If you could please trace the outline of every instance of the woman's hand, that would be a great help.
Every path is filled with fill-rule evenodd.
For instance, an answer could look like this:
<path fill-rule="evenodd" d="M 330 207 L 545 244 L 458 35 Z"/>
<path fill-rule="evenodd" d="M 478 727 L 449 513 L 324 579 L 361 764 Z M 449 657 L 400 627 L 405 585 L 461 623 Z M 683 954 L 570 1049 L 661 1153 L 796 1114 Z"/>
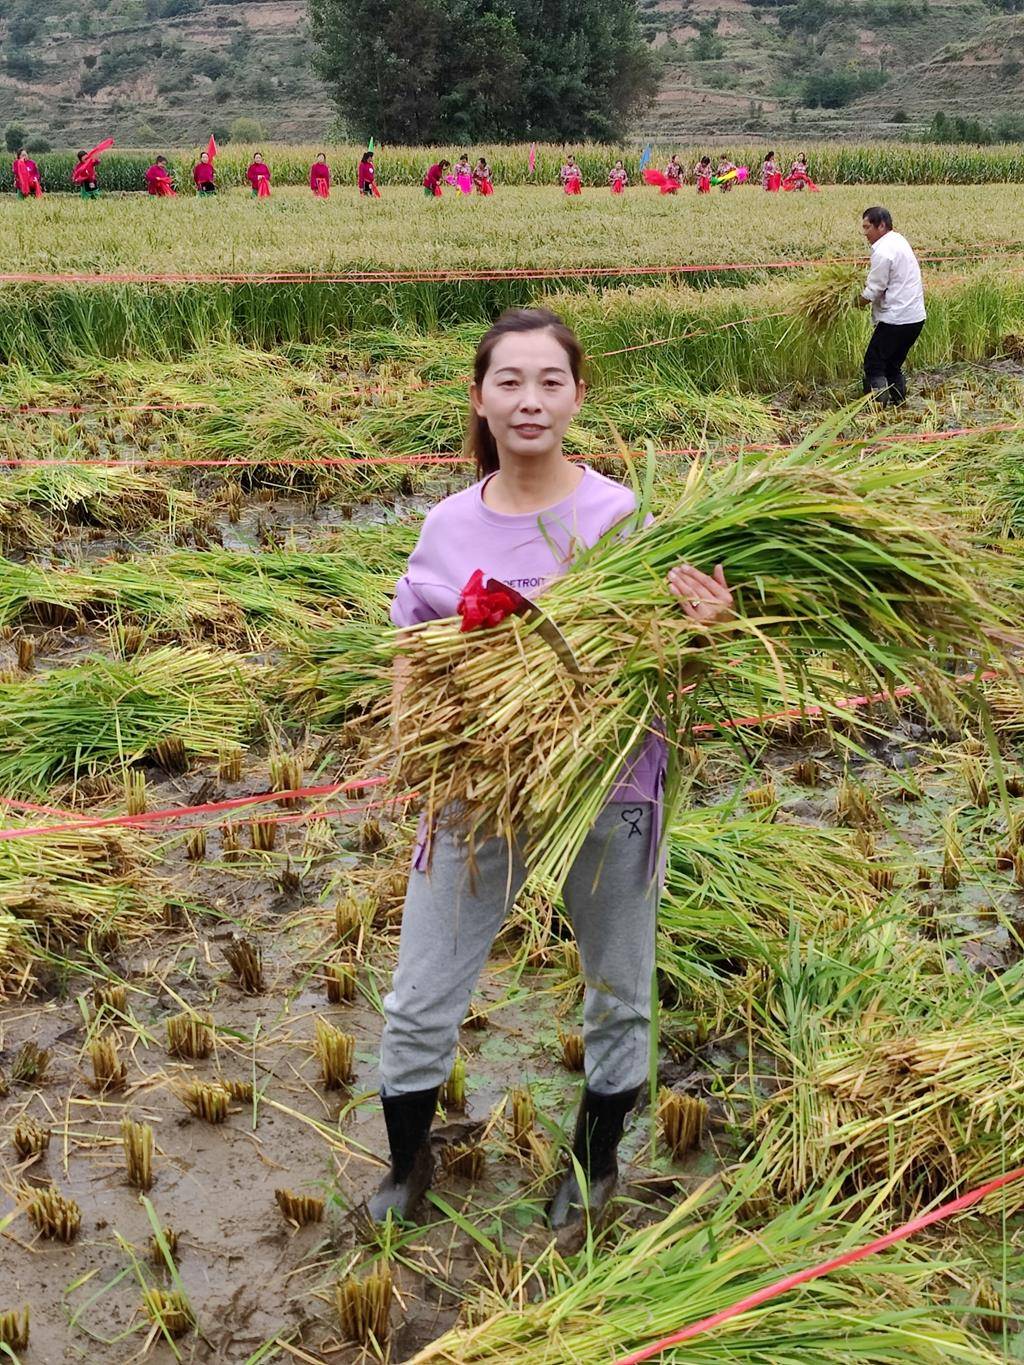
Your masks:
<path fill-rule="evenodd" d="M 669 589 L 680 602 L 687 617 L 699 625 L 708 625 L 729 620 L 734 615 L 733 604 L 733 595 L 727 584 L 722 564 L 715 565 L 713 576 L 709 576 L 689 564 L 682 564 L 670 570 L 667 580 Z"/>

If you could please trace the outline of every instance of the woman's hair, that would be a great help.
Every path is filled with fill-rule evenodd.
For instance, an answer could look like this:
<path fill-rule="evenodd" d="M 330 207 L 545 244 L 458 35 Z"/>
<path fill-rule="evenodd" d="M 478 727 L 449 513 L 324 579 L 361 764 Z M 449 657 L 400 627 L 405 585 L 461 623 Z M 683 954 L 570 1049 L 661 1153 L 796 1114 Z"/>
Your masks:
<path fill-rule="evenodd" d="M 707 154 L 701 157 L 700 165 L 709 164 L 711 163 L 711 159 Z"/>
<path fill-rule="evenodd" d="M 258 160 L 261 161 L 263 160 L 263 156 L 261 152 L 258 151 L 253 153 L 252 161 L 254 162 Z"/>
<path fill-rule="evenodd" d="M 505 335 L 548 330 L 566 353 L 574 382 L 579 384 L 583 370 L 583 350 L 575 334 L 555 313 L 543 308 L 511 308 L 504 311 L 479 342 L 473 362 L 473 380 L 479 390 L 488 371 L 495 346 Z M 486 420 L 472 408 L 465 443 L 466 453 L 475 459 L 479 476 L 483 477 L 499 469 L 498 448 Z"/>
<path fill-rule="evenodd" d="M 200 152 L 200 161 L 203 161 L 204 157 L 209 162 L 209 155 L 208 151 L 204 150 Z"/>
<path fill-rule="evenodd" d="M 77 153 L 77 160 L 80 162 L 85 158 L 87 154 L 85 150 L 79 150 Z"/>
<path fill-rule="evenodd" d="M 774 159 L 775 155 L 774 150 L 771 150 L 766 153 L 764 160 Z"/>
<path fill-rule="evenodd" d="M 318 160 L 322 163 L 326 163 L 326 152 L 322 151 L 318 153 Z"/>
<path fill-rule="evenodd" d="M 373 151 L 367 150 L 362 154 L 361 161 L 365 163 L 373 158 Z"/>
<path fill-rule="evenodd" d="M 25 148 L 21 148 L 17 150 L 16 156 L 20 159 L 26 158 L 27 152 Z"/>

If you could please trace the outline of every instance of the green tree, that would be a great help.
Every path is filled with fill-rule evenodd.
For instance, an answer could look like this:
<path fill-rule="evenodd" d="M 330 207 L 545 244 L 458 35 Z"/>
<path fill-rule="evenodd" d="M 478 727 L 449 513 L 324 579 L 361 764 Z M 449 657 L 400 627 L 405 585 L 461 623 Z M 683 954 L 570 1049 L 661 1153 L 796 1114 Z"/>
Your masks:
<path fill-rule="evenodd" d="M 234 142 L 251 143 L 263 140 L 266 135 L 263 126 L 258 120 L 244 116 L 239 116 L 232 121 L 229 128 L 229 139 Z"/>
<path fill-rule="evenodd" d="M 12 121 L 7 124 L 4 134 L 4 143 L 7 151 L 16 152 L 24 146 L 28 137 L 28 130 L 22 123 Z"/>
<path fill-rule="evenodd" d="M 640 37 L 635 0 L 371 0 L 310 0 L 311 30 L 316 44 L 315 67 L 331 88 L 340 117 L 356 136 L 373 135 L 385 141 L 425 142 L 525 136 L 564 139 L 616 137 L 636 108 L 655 93 L 654 60 Z"/>

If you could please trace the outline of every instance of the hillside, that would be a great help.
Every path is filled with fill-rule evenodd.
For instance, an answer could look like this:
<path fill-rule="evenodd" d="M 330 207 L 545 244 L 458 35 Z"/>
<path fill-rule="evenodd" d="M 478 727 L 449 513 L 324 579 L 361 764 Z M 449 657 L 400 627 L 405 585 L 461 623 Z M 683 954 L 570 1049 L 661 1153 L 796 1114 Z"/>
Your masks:
<path fill-rule="evenodd" d="M 235 118 L 255 119 L 276 140 L 309 142 L 325 137 L 334 113 L 319 81 L 310 70 L 305 0 L 247 0 L 209 4 L 201 0 L 15 0 L 0 8 L 0 127 L 14 117 L 56 145 L 87 144 L 109 133 L 121 143 L 179 145 L 205 141 L 212 128 L 225 137 Z"/>
<path fill-rule="evenodd" d="M 662 93 L 636 129 L 637 137 L 687 140 L 715 134 L 857 138 L 899 136 L 924 127 L 936 112 L 989 119 L 1020 108 L 1024 67 L 1014 56 L 1024 36 L 1024 19 L 1006 13 L 1018 0 L 640 0 L 644 29 L 665 63 Z M 325 138 L 334 118 L 329 98 L 310 68 L 305 0 L 16 0 L 0 9 L 0 128 L 13 118 L 56 145 L 83 144 L 109 132 L 121 143 L 179 145 L 204 141 L 211 130 L 226 139 L 236 118 L 255 120 L 268 138 L 307 142 Z"/>

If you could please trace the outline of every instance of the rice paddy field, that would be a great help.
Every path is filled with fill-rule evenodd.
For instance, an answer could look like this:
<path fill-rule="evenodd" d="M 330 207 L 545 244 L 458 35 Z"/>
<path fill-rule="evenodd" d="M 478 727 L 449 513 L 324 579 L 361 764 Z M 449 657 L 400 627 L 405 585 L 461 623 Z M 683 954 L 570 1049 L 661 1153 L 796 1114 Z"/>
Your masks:
<path fill-rule="evenodd" d="M 1024 1164 L 1024 705 L 1019 674 L 1024 570 L 1024 201 L 1020 187 L 880 184 L 769 198 L 753 187 L 707 199 L 589 191 L 575 204 L 549 188 L 499 188 L 492 202 L 432 202 L 400 186 L 374 204 L 338 190 L 326 205 L 291 187 L 258 204 L 231 190 L 211 204 L 124 196 L 0 203 L 0 556 L 0 1356 L 31 1362 L 611 1362 Z M 433 1130 L 439 1173 L 417 1226 L 371 1228 L 359 1211 L 384 1171 L 376 1059 L 426 758 L 389 747 L 389 601 L 427 507 L 472 478 L 461 452 L 467 374 L 482 327 L 506 304 L 540 300 L 562 313 L 584 340 L 592 385 L 567 447 L 602 471 L 643 484 L 657 518 L 698 554 L 724 544 L 751 631 L 712 646 L 707 684 L 673 694 L 680 734 L 658 935 L 657 1012 L 648 1101 L 631 1117 L 614 1215 L 580 1250 L 554 1245 L 542 1209 L 568 1140 L 582 1080 L 582 976 L 557 889 L 570 801 L 552 811 L 543 869 L 519 898 L 480 981 Z M 1024 1359 L 1024 1181 L 970 1209 L 660 1352 L 655 1360 L 707 1362 L 992 1362 Z M 858 215 L 883 201 L 927 262 L 928 323 L 910 365 L 910 402 L 896 413 L 859 402 L 859 365 L 870 322 L 851 306 L 865 258 Z"/>

